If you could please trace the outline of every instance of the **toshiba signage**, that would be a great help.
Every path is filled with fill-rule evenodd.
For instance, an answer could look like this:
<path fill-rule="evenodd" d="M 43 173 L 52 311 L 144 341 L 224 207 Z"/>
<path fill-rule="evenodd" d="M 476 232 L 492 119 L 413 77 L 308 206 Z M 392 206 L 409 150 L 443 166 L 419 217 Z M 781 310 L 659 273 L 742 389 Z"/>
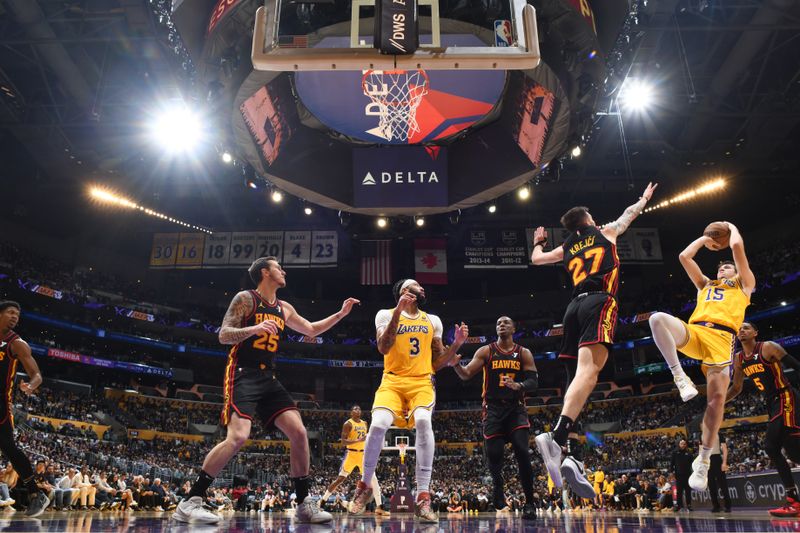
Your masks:
<path fill-rule="evenodd" d="M 427 207 L 440 207 L 448 205 L 447 169 L 447 153 L 445 148 L 433 146 L 393 146 L 380 148 L 357 148 L 353 150 L 354 192 L 354 206 L 360 208 Z"/>

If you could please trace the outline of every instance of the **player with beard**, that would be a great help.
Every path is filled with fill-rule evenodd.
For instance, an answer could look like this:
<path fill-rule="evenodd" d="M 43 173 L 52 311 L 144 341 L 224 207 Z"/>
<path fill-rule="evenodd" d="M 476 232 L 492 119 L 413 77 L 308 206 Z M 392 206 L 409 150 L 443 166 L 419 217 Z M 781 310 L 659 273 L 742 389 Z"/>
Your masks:
<path fill-rule="evenodd" d="M 213 480 L 244 444 L 250 435 L 253 417 L 258 416 L 267 428 L 275 426 L 290 440 L 290 472 L 297 503 L 295 521 L 307 523 L 322 523 L 332 521 L 332 515 L 319 509 L 319 504 L 308 497 L 310 460 L 307 432 L 294 401 L 276 377 L 275 360 L 286 326 L 307 336 L 316 337 L 328 330 L 349 314 L 353 306 L 360 303 L 357 299 L 349 298 L 344 301 L 340 311 L 317 322 L 310 322 L 299 314 L 292 305 L 277 298 L 277 290 L 286 286 L 286 274 L 275 257 L 262 257 L 254 261 L 247 271 L 257 290 L 241 291 L 233 299 L 223 320 L 219 335 L 220 343 L 232 346 L 229 353 L 224 382 L 225 401 L 221 417 L 221 424 L 227 427 L 227 438 L 211 450 L 205 458 L 201 472 L 189 492 L 189 497 L 178 505 L 172 518 L 184 522 L 217 523 L 221 517 L 203 508 L 203 499 Z"/>
<path fill-rule="evenodd" d="M 14 422 L 11 404 L 17 363 L 21 362 L 29 378 L 28 382 L 21 381 L 19 389 L 27 395 L 31 394 L 42 384 L 42 377 L 38 366 L 32 355 L 30 347 L 13 329 L 19 323 L 21 308 L 17 302 L 3 300 L 0 304 L 0 371 L 4 376 L 4 387 L 1 394 L 5 401 L 0 401 L 0 450 L 11 463 L 28 491 L 30 501 L 26 511 L 26 516 L 33 517 L 41 515 L 50 503 L 48 497 L 38 488 L 30 460 L 19 448 L 14 439 Z"/>
<path fill-rule="evenodd" d="M 494 487 L 493 493 L 494 505 L 497 511 L 507 510 L 502 472 L 504 451 L 506 442 L 511 443 L 519 468 L 519 477 L 526 499 L 522 519 L 536 519 L 536 509 L 533 503 L 533 469 L 528 455 L 530 423 L 524 399 L 526 394 L 533 392 L 538 388 L 538 374 L 533 356 L 529 350 L 514 343 L 515 323 L 510 317 L 502 316 L 496 322 L 497 341 L 479 348 L 465 368 L 458 364 L 461 356 L 454 357 L 453 368 L 462 380 L 469 380 L 479 371 L 483 370 L 483 386 L 482 390 L 483 410 L 482 420 L 485 452 Z"/>
<path fill-rule="evenodd" d="M 788 380 L 783 370 L 784 366 L 794 369 L 796 375 L 800 374 L 800 363 L 781 346 L 773 341 L 757 341 L 758 329 L 753 323 L 743 322 L 737 334 L 743 348 L 734 356 L 732 385 L 726 396 L 726 403 L 734 399 L 742 390 L 745 377 L 749 377 L 759 391 L 763 393 L 767 403 L 769 420 L 765 441 L 765 450 L 776 469 L 784 486 L 787 498 L 784 506 L 769 511 L 773 516 L 788 517 L 800 516 L 800 499 L 791 469 L 782 452 L 782 448 L 793 462 L 800 463 L 800 422 L 796 411 L 798 403 L 797 392 Z"/>
<path fill-rule="evenodd" d="M 375 319 L 378 351 L 384 355 L 384 370 L 381 384 L 376 392 L 372 412 L 372 418 L 365 447 L 363 471 L 351 504 L 351 514 L 361 514 L 372 498 L 372 490 L 369 486 L 383 445 L 385 433 L 393 423 L 402 427 L 415 428 L 416 478 L 417 490 L 415 517 L 423 522 L 436 523 L 438 519 L 431 506 L 430 485 L 435 445 L 432 424 L 432 415 L 435 404 L 434 373 L 450 363 L 469 334 L 466 324 L 456 325 L 454 343 L 446 349 L 442 341 L 443 326 L 439 317 L 421 310 L 425 305 L 425 291 L 419 283 L 412 279 L 403 279 L 394 284 L 393 293 L 397 304 L 395 308 L 380 310 Z"/>

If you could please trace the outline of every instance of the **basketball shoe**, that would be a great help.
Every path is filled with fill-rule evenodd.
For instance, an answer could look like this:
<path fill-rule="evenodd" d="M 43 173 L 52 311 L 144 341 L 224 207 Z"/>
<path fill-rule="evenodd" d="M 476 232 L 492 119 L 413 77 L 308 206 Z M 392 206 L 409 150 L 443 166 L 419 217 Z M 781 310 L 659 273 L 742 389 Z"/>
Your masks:
<path fill-rule="evenodd" d="M 195 523 L 214 524 L 222 521 L 220 516 L 205 509 L 203 505 L 203 499 L 199 496 L 194 496 L 181 502 L 177 507 L 171 517 L 175 520 L 187 523 Z"/>
<path fill-rule="evenodd" d="M 561 446 L 553 440 L 552 431 L 538 435 L 535 439 L 536 445 L 544 460 L 545 466 L 556 488 L 562 487 L 563 483 L 561 474 L 562 452 Z"/>
<path fill-rule="evenodd" d="M 698 395 L 698 391 L 692 380 L 683 372 L 674 376 L 674 381 L 680 393 L 681 398 L 683 402 L 687 402 Z"/>
<path fill-rule="evenodd" d="M 310 497 L 306 497 L 303 502 L 298 505 L 295 514 L 295 521 L 298 523 L 320 524 L 332 521 L 333 516 L 329 513 L 320 509 L 318 501 L 314 500 Z"/>
<path fill-rule="evenodd" d="M 363 514 L 367 505 L 369 504 L 373 497 L 373 489 L 370 487 L 361 480 L 359 480 L 352 500 L 350 504 L 349 513 L 355 515 L 359 515 Z"/>
<path fill-rule="evenodd" d="M 769 510 L 769 514 L 773 516 L 780 517 L 795 517 L 800 515 L 800 502 L 788 496 L 785 504 L 781 507 L 774 509 Z"/>
<path fill-rule="evenodd" d="M 420 522 L 427 523 L 438 523 L 438 516 L 433 511 L 431 505 L 430 492 L 420 492 L 417 498 L 414 515 Z"/>

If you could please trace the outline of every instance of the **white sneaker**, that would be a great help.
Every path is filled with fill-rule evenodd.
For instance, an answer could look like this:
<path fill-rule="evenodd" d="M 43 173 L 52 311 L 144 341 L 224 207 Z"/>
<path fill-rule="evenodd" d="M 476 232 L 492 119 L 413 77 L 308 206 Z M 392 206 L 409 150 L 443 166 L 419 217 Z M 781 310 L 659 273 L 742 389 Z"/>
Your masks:
<path fill-rule="evenodd" d="M 562 463 L 560 471 L 570 486 L 579 497 L 587 499 L 594 499 L 596 496 L 593 486 L 588 480 L 585 473 L 583 463 L 568 455 Z"/>
<path fill-rule="evenodd" d="M 674 381 L 680 393 L 681 398 L 683 402 L 687 402 L 698 395 L 698 391 L 692 380 L 684 373 L 682 373 L 674 376 Z"/>
<path fill-rule="evenodd" d="M 199 523 L 214 524 L 222 521 L 220 516 L 207 510 L 203 506 L 203 499 L 199 496 L 195 496 L 181 502 L 177 507 L 172 516 L 174 520 L 187 523 Z"/>
<path fill-rule="evenodd" d="M 561 488 L 563 484 L 560 467 L 561 466 L 562 450 L 560 445 L 553 440 L 552 432 L 539 434 L 535 439 L 535 442 L 539 451 L 543 458 L 545 466 L 556 488 Z"/>
<path fill-rule="evenodd" d="M 708 472 L 710 465 L 710 461 L 702 461 L 699 456 L 692 464 L 693 472 L 689 478 L 688 483 L 691 488 L 698 491 L 702 491 L 706 489 L 708 484 Z"/>
<path fill-rule="evenodd" d="M 299 523 L 307 523 L 318 524 L 331 522 L 333 518 L 331 514 L 320 509 L 318 502 L 310 497 L 306 497 L 304 501 L 299 505 L 295 511 L 295 521 Z"/>

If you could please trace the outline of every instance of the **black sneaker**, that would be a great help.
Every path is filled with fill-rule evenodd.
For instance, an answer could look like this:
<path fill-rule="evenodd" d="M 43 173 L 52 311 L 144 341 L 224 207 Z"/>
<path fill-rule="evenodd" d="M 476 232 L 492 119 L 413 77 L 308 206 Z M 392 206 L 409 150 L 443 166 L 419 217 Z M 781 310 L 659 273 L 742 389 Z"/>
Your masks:
<path fill-rule="evenodd" d="M 537 511 L 534 505 L 526 504 L 523 509 L 522 518 L 524 520 L 535 520 L 537 517 Z"/>
<path fill-rule="evenodd" d="M 43 492 L 39 492 L 34 496 L 32 497 L 26 510 L 25 514 L 29 517 L 35 517 L 40 515 L 43 513 L 50 503 L 49 499 Z"/>

